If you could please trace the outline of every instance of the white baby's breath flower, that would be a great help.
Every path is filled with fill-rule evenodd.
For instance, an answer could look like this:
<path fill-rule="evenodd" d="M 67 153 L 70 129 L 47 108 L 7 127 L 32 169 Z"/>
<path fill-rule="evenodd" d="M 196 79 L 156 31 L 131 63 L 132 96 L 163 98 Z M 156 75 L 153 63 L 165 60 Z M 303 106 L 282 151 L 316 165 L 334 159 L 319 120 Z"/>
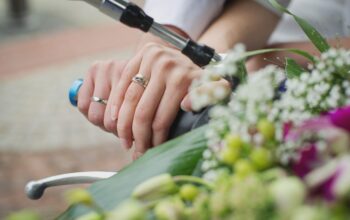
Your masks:
<path fill-rule="evenodd" d="M 203 175 L 203 179 L 208 181 L 211 182 L 215 181 L 217 179 L 218 175 L 216 171 L 215 170 L 211 170 L 207 172 Z"/>

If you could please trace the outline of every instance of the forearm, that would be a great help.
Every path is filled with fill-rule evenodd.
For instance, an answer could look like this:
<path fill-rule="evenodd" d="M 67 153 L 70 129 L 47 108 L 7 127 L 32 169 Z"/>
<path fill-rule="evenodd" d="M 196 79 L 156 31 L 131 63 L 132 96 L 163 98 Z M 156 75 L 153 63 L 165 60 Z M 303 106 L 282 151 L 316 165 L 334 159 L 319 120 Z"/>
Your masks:
<path fill-rule="evenodd" d="M 200 38 L 200 42 L 204 43 L 214 48 L 219 52 L 224 52 L 233 47 L 235 44 L 240 42 L 245 44 L 248 50 L 260 49 L 266 45 L 270 35 L 275 28 L 279 20 L 279 16 L 254 1 L 239 0 L 228 2 L 221 16 L 217 18 Z"/>

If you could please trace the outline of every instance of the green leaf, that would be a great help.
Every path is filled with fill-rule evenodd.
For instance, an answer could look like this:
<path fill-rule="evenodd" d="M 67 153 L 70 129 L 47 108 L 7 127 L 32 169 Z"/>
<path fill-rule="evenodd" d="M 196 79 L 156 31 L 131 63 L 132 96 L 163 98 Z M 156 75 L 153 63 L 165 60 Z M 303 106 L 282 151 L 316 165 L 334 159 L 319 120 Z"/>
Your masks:
<path fill-rule="evenodd" d="M 250 51 L 243 54 L 243 58 L 247 58 L 262 54 L 274 52 L 279 52 L 284 51 L 296 54 L 300 56 L 302 56 L 309 60 L 309 61 L 313 63 L 315 62 L 315 58 L 307 52 L 305 51 L 293 48 L 287 48 L 283 49 L 279 48 L 275 48 L 271 49 L 265 49 Z"/>
<path fill-rule="evenodd" d="M 239 71 L 238 75 L 239 81 L 241 83 L 246 83 L 248 75 L 245 63 L 245 59 L 244 59 L 238 63 L 238 69 L 239 67 L 238 73 Z"/>
<path fill-rule="evenodd" d="M 122 170 L 117 174 L 106 180 L 100 181 L 93 184 L 88 189 L 91 193 L 95 201 L 99 206 L 108 211 L 113 209 L 121 202 L 128 198 L 135 187 L 142 182 L 154 176 L 164 173 L 169 173 L 172 175 L 191 175 L 195 169 L 199 160 L 202 158 L 202 153 L 206 146 L 206 140 L 204 134 L 207 126 L 204 126 L 150 150 L 143 156 L 127 167 Z M 71 207 L 64 213 L 57 218 L 60 220 L 72 220 L 79 216 L 86 214 L 89 210 L 81 206 L 76 207 Z"/>
<path fill-rule="evenodd" d="M 288 14 L 292 16 L 299 25 L 310 40 L 321 53 L 328 51 L 330 47 L 325 38 L 312 26 L 305 20 L 297 16 L 278 3 L 277 0 L 269 0 L 269 1 L 276 9 L 280 11 Z"/>
<path fill-rule="evenodd" d="M 286 58 L 286 64 L 285 68 L 286 72 L 288 78 L 292 78 L 300 76 L 300 75 L 307 70 L 304 69 L 292 59 L 290 58 Z"/>

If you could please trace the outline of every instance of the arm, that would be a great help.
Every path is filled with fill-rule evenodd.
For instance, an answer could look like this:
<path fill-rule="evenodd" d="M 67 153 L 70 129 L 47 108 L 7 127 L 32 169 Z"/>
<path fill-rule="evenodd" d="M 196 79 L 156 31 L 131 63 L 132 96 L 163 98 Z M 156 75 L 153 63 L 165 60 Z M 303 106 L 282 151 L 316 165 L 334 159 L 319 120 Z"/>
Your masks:
<path fill-rule="evenodd" d="M 272 11 L 259 3 L 255 1 L 239 0 L 228 2 L 222 15 L 212 23 L 206 32 L 200 37 L 200 41 L 209 45 L 215 48 L 220 52 L 224 52 L 233 47 L 237 43 L 244 43 L 248 50 L 260 49 L 265 46 L 270 35 L 277 25 L 280 18 L 280 15 Z"/>
<path fill-rule="evenodd" d="M 79 93 L 78 104 L 78 108 L 90 122 L 106 131 L 110 132 L 120 137 L 122 145 L 126 148 L 130 147 L 133 139 L 140 137 L 141 132 L 135 132 L 132 135 L 132 127 L 136 127 L 145 130 L 144 134 L 152 130 L 153 125 L 163 135 L 154 135 L 158 132 L 152 132 L 155 137 L 155 141 L 142 139 L 146 146 L 139 141 L 135 141 L 137 150 L 139 153 L 144 151 L 149 146 L 162 142 L 166 136 L 167 127 L 178 110 L 176 107 L 170 110 L 165 123 L 160 120 L 154 120 L 160 117 L 155 114 L 156 109 L 153 102 L 157 100 L 152 99 L 148 105 L 153 111 L 151 115 L 145 120 L 148 122 L 142 122 L 135 120 L 136 126 L 132 126 L 133 122 L 133 118 L 127 117 L 129 115 L 135 118 L 140 118 L 139 113 L 145 113 L 145 111 L 135 111 L 136 106 L 140 100 L 140 88 L 135 88 L 139 91 L 128 92 L 128 86 L 132 89 L 136 87 L 131 82 L 132 76 L 142 71 L 149 78 L 152 71 L 155 76 L 162 69 L 163 74 L 167 73 L 168 79 L 175 78 L 170 76 L 172 72 L 179 72 L 175 75 L 186 78 L 183 84 L 186 88 L 183 88 L 180 95 L 187 92 L 187 87 L 192 77 L 184 77 L 182 73 L 198 67 L 194 66 L 187 58 L 179 54 L 177 51 L 169 50 L 160 57 L 153 54 L 149 54 L 149 51 L 159 51 L 162 46 L 171 47 L 169 44 L 150 34 L 144 34 L 141 39 L 137 47 L 135 54 L 130 60 L 124 61 L 120 61 L 114 60 L 95 63 L 90 69 Z M 219 12 L 225 0 L 211 1 L 213 0 L 200 0 L 200 7 L 193 9 L 192 5 L 196 4 L 197 0 L 184 0 L 182 4 L 172 1 L 147 0 L 145 11 L 154 17 L 156 21 L 167 25 L 169 28 L 185 37 L 191 36 L 195 39 L 199 35 L 208 24 Z M 91 96 L 97 96 L 108 100 L 107 106 L 90 101 Z M 198 17 L 202 14 L 201 10 L 211 11 L 205 15 L 204 21 Z M 134 97 L 132 107 L 130 107 L 129 97 Z M 162 129 L 159 129 L 157 123 L 165 124 Z M 186 67 L 185 63 L 193 65 L 193 68 Z M 176 57 L 182 59 L 181 63 L 176 61 Z M 176 66 L 185 66 L 182 70 Z M 186 21 L 181 17 L 186 14 Z M 152 121 L 161 121 L 156 123 L 152 125 Z M 166 16 L 171 12 L 173 17 Z M 201 26 L 196 25 L 200 20 Z M 141 104 L 139 109 L 145 108 Z M 117 118 L 128 119 L 123 121 Z M 147 66 L 147 71 L 142 69 Z M 148 57 L 148 59 L 141 59 L 144 57 Z M 171 54 L 171 57 L 164 54 Z M 187 13 L 190 9 L 192 13 Z M 159 59 L 163 63 L 158 63 Z M 182 20 L 177 21 L 178 17 Z M 164 86 L 158 88 L 164 89 Z M 163 94 L 162 91 L 157 94 Z M 178 63 L 174 66 L 175 61 Z M 183 30 L 187 30 L 186 34 Z"/>
<path fill-rule="evenodd" d="M 167 139 L 169 128 L 175 119 L 183 98 L 187 95 L 188 89 L 193 79 L 199 77 L 202 72 L 200 68 L 195 65 L 178 51 L 161 44 L 157 43 L 148 43 L 153 40 L 159 40 L 146 34 L 136 54 L 136 55 L 126 62 L 112 61 L 104 62 L 100 62 L 92 66 L 78 96 L 78 106 L 80 110 L 89 120 L 89 121 L 105 130 L 113 133 L 120 137 L 122 145 L 126 148 L 130 148 L 134 140 L 135 142 L 135 148 L 134 159 L 143 153 L 150 147 L 160 144 Z M 254 2 L 247 3 L 243 0 L 239 0 L 235 7 L 232 7 L 224 13 L 228 17 L 230 10 L 246 10 L 250 4 L 263 12 L 265 9 Z M 248 25 L 250 29 L 240 36 L 245 37 L 252 33 L 253 26 L 249 25 L 251 21 L 249 17 L 244 17 L 247 19 L 236 20 L 241 26 L 236 26 L 242 29 L 236 32 L 244 32 Z M 136 83 L 132 83 L 132 77 L 141 72 L 149 82 L 148 86 L 144 88 Z M 90 101 L 91 96 L 97 96 L 108 100 L 107 106 Z M 265 13 L 259 13 L 260 16 L 265 16 Z M 230 20 L 231 23 L 236 23 L 236 21 Z M 229 40 L 229 31 L 226 36 Z M 244 12 L 239 15 L 249 14 Z M 256 26 L 262 24 L 256 22 Z M 220 29 L 225 27 L 220 25 Z M 216 46 L 220 46 L 219 41 Z M 211 40 L 208 36 L 207 41 Z M 251 38 L 256 35 L 250 35 Z M 262 17 L 258 18 L 263 21 Z M 234 17 L 236 19 L 240 17 Z"/>

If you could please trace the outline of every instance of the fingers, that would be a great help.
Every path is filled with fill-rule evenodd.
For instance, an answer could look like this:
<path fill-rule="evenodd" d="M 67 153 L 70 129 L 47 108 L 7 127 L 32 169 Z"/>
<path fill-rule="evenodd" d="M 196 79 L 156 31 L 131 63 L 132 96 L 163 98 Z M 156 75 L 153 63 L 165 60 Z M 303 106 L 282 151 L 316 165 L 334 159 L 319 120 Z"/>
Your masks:
<path fill-rule="evenodd" d="M 132 119 L 134 115 L 137 104 L 144 90 L 144 88 L 140 85 L 132 82 L 132 77 L 139 73 L 139 72 L 144 75 L 145 79 L 149 79 L 150 75 L 149 69 L 146 69 L 145 66 L 140 70 L 142 58 L 143 57 L 139 56 L 134 59 L 128 63 L 124 70 L 120 81 L 116 89 L 115 94 L 112 95 L 117 98 L 113 98 L 112 102 L 111 111 L 111 118 L 117 120 L 117 131 L 119 136 L 121 140 L 122 147 L 127 148 L 127 149 L 131 147 L 133 138 L 132 131 Z"/>
<path fill-rule="evenodd" d="M 151 76 L 151 71 L 153 67 L 154 62 L 162 53 L 162 48 L 155 44 L 149 44 L 129 63 L 126 67 L 126 69 L 123 73 L 121 81 L 123 81 L 121 86 L 118 85 L 119 97 L 124 92 L 122 103 L 116 103 L 114 108 L 118 113 L 118 119 L 117 128 L 118 134 L 121 139 L 122 146 L 130 149 L 132 141 L 133 135 L 132 130 L 133 120 L 138 103 L 145 89 L 142 85 L 132 82 L 132 77 L 139 73 L 143 75 L 145 80 L 150 80 Z"/>
<path fill-rule="evenodd" d="M 153 146 L 158 145 L 166 141 L 168 134 L 170 128 L 175 119 L 180 108 L 180 104 L 182 100 L 187 93 L 188 88 L 194 77 L 196 77 L 199 72 L 186 72 L 182 73 L 174 73 L 174 80 L 168 80 L 166 90 L 162 98 L 153 121 L 152 127 L 153 133 L 152 138 L 152 142 Z"/>
<path fill-rule="evenodd" d="M 116 90 L 117 87 L 121 77 L 121 75 L 127 63 L 127 61 L 115 61 L 113 62 L 113 66 L 111 69 L 111 91 L 109 95 L 108 102 L 105 110 L 104 119 L 104 126 L 106 130 L 107 131 L 112 133 L 118 136 L 117 129 L 117 123 L 115 115 L 116 108 L 114 103 L 117 102 L 115 94 L 117 93 Z"/>
<path fill-rule="evenodd" d="M 112 62 L 104 62 L 97 71 L 95 79 L 93 96 L 96 97 L 106 100 L 108 100 L 111 85 L 110 84 L 110 71 L 112 66 Z M 104 118 L 105 110 L 106 106 L 104 104 L 92 101 L 90 103 L 88 114 L 88 120 L 95 125 L 100 127 L 104 130 Z"/>
<path fill-rule="evenodd" d="M 113 121 L 116 121 L 119 115 L 119 111 L 124 100 L 125 94 L 131 82 L 133 76 L 140 72 L 139 71 L 141 64 L 142 59 L 147 55 L 146 53 L 149 48 L 155 48 L 159 47 L 154 45 L 156 44 L 150 44 L 147 46 L 142 50 L 139 53 L 124 66 L 120 79 L 117 85 L 112 88 L 110 99 L 111 99 L 110 110 L 111 116 L 110 116 Z"/>
<path fill-rule="evenodd" d="M 231 86 L 229 82 L 226 79 L 222 79 L 218 81 L 214 81 L 200 86 L 189 92 L 183 99 L 181 103 L 181 109 L 188 112 L 191 111 L 197 111 L 201 109 L 193 109 L 192 101 L 191 99 L 191 95 L 194 91 L 195 89 L 196 93 L 208 93 L 208 95 L 213 96 L 214 100 L 221 100 L 227 97 L 229 94 L 231 90 Z M 205 107 L 215 103 L 210 102 L 210 98 L 206 106 L 202 106 Z"/>
<path fill-rule="evenodd" d="M 164 79 L 164 75 L 162 76 L 161 72 L 159 73 L 153 72 L 149 83 L 140 100 L 136 109 L 135 114 L 133 119 L 132 130 L 135 142 L 135 149 L 134 158 L 137 158 L 138 156 L 143 154 L 146 150 L 152 146 L 152 123 L 159 104 L 165 90 L 165 84 L 163 83 Z"/>
<path fill-rule="evenodd" d="M 96 62 L 89 70 L 87 75 L 78 93 L 78 97 L 77 101 L 78 101 L 77 105 L 80 112 L 87 118 L 92 95 L 93 95 L 94 87 L 94 82 L 98 65 Z"/>
<path fill-rule="evenodd" d="M 188 112 L 192 111 L 192 106 L 191 101 L 190 94 L 187 94 L 183 99 L 181 103 L 181 109 L 186 112 Z"/>

